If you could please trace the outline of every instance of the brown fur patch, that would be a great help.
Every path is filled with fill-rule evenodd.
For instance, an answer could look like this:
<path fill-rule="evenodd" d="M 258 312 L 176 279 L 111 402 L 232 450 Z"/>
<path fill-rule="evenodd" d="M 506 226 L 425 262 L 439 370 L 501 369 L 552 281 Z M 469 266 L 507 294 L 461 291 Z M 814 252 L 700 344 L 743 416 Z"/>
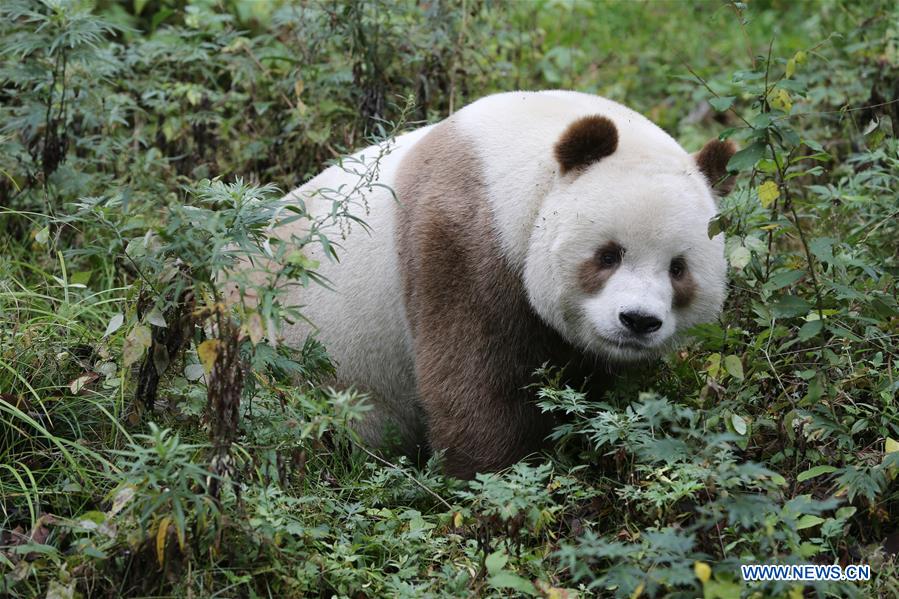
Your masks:
<path fill-rule="evenodd" d="M 601 254 L 608 251 L 622 252 L 621 247 L 614 243 L 609 243 L 599 248 L 595 254 L 590 259 L 583 262 L 578 269 L 578 281 L 580 289 L 586 294 L 591 295 L 598 293 L 602 288 L 617 268 L 617 265 L 611 267 L 602 264 L 600 260 Z"/>
<path fill-rule="evenodd" d="M 697 292 L 697 283 L 688 270 L 679 278 L 671 278 L 673 292 L 673 307 L 677 309 L 683 309 L 689 306 Z"/>
<path fill-rule="evenodd" d="M 611 120 L 601 115 L 593 115 L 580 118 L 569 125 L 554 147 L 555 156 L 560 166 L 563 175 L 573 170 L 584 168 L 615 152 L 618 145 L 618 134 L 617 129 Z"/>
<path fill-rule="evenodd" d="M 735 176 L 728 176 L 727 164 L 736 151 L 735 143 L 729 141 L 711 140 L 698 152 L 694 154 L 694 158 L 700 170 L 714 190 L 721 196 L 727 195 L 734 186 Z"/>
<path fill-rule="evenodd" d="M 504 259 L 486 195 L 482 165 L 470 141 L 462 136 L 451 117 L 428 133 L 402 163 L 394 188 L 398 196 L 397 243 L 404 286 L 405 307 L 413 338 L 417 391 L 427 419 L 431 449 L 445 451 L 445 470 L 452 475 L 468 479 L 478 472 L 500 469 L 541 448 L 553 422 L 534 405 L 531 393 L 525 389 L 535 369 L 548 360 L 565 365 L 576 353 L 535 314 L 528 301 L 520 273 L 513 271 Z"/>

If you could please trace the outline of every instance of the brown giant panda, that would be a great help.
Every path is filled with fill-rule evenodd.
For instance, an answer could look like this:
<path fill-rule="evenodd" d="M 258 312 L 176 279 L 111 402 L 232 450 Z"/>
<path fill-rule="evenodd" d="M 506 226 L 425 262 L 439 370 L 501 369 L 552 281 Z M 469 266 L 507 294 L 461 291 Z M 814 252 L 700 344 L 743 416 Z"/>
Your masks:
<path fill-rule="evenodd" d="M 342 244 L 339 263 L 322 256 L 320 249 L 305 248 L 334 289 L 317 286 L 292 290 L 337 366 L 338 383 L 367 392 L 374 407 L 358 430 L 365 441 L 377 448 L 391 431 L 409 454 L 422 447 L 443 451 L 445 471 L 460 478 L 505 467 L 540 447 L 552 424 L 533 404 L 528 387 L 533 371 L 547 361 L 562 364 L 576 360 L 598 364 L 598 376 L 611 370 L 605 366 L 646 361 L 669 349 L 687 327 L 716 318 L 725 297 L 726 275 L 723 236 L 707 237 L 707 225 L 717 212 L 713 184 L 723 180 L 733 146 L 713 140 L 693 156 L 644 116 L 608 99 L 575 91 L 509 92 L 479 99 L 442 122 L 399 136 L 388 155 L 380 157 L 378 184 L 366 195 L 367 212 L 359 215 L 371 230 L 356 229 Z M 360 178 L 355 169 L 335 165 L 285 197 L 286 203 L 302 199 L 313 216 L 333 209 L 328 199 Z M 300 346 L 313 329 L 299 322 L 283 331 L 286 342 Z M 353 156 L 360 165 L 383 153 L 383 147 L 373 146 Z"/>

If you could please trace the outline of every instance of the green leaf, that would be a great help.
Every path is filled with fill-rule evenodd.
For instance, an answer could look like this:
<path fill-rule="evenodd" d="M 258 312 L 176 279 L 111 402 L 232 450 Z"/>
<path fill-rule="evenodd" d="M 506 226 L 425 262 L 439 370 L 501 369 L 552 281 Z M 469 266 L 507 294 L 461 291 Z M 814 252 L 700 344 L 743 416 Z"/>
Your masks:
<path fill-rule="evenodd" d="M 204 375 L 204 368 L 202 364 L 196 363 L 188 364 L 184 369 L 184 374 L 185 378 L 189 381 L 193 381 L 198 380 Z"/>
<path fill-rule="evenodd" d="M 759 160 L 765 155 L 766 147 L 762 142 L 755 142 L 734 154 L 727 165 L 727 170 L 733 172 L 738 172 L 752 169 Z"/>
<path fill-rule="evenodd" d="M 761 129 L 765 129 L 771 126 L 779 116 L 769 112 L 761 112 L 763 113 L 758 113 L 750 117 L 749 122 L 752 128 L 757 130 Z M 763 145 L 763 142 L 757 142 Z"/>
<path fill-rule="evenodd" d="M 94 529 L 98 526 L 106 521 L 107 517 L 105 513 L 98 511 L 89 511 L 82 514 L 78 517 L 78 525 L 86 529 Z"/>
<path fill-rule="evenodd" d="M 121 327 L 124 321 L 124 316 L 122 313 L 118 313 L 112 317 L 109 322 L 104 333 L 103 337 L 106 337 L 113 333 Z"/>
<path fill-rule="evenodd" d="M 533 596 L 538 593 L 532 582 L 513 573 L 506 571 L 502 571 L 491 576 L 488 580 L 489 584 L 495 588 L 502 589 L 507 588 L 512 589 L 518 592 Z"/>
<path fill-rule="evenodd" d="M 716 111 L 721 112 L 727 111 L 733 104 L 735 97 L 733 96 L 723 96 L 709 99 L 709 103 Z"/>
<path fill-rule="evenodd" d="M 819 320 L 812 320 L 804 323 L 800 328 L 798 334 L 798 339 L 801 341 L 805 341 L 818 335 L 823 328 L 823 321 Z"/>
<path fill-rule="evenodd" d="M 791 410 L 783 419 L 783 427 L 786 432 L 788 437 L 791 441 L 795 441 L 795 430 L 793 424 L 796 418 L 797 418 L 797 414 L 795 410 Z"/>
<path fill-rule="evenodd" d="M 794 295 L 784 295 L 777 300 L 773 307 L 773 311 L 776 316 L 780 318 L 787 318 L 799 316 L 807 314 L 811 306 L 808 302 Z"/>
<path fill-rule="evenodd" d="M 729 259 L 730 265 L 737 270 L 741 270 L 747 266 L 751 259 L 751 252 L 746 246 L 740 245 L 735 248 L 730 252 Z"/>
<path fill-rule="evenodd" d="M 26 555 L 30 553 L 36 553 L 44 555 L 56 555 L 60 552 L 55 546 L 31 542 L 27 542 L 27 543 L 15 546 L 7 550 L 19 555 Z"/>
<path fill-rule="evenodd" d="M 817 516 L 808 514 L 802 516 L 797 523 L 796 530 L 801 530 L 813 527 L 818 525 L 824 522 L 824 518 Z"/>
<path fill-rule="evenodd" d="M 805 270 L 782 270 L 770 278 L 766 284 L 765 282 L 765 288 L 771 291 L 776 291 L 793 284 L 804 276 L 805 276 Z"/>
<path fill-rule="evenodd" d="M 856 513 L 857 508 L 853 506 L 847 506 L 841 508 L 836 511 L 835 516 L 836 520 L 844 520 L 850 517 Z"/>
<path fill-rule="evenodd" d="M 744 380 L 744 373 L 742 363 L 738 355 L 729 355 L 724 358 L 724 363 L 726 371 L 734 378 L 740 380 Z"/>
<path fill-rule="evenodd" d="M 797 476 L 797 482 L 802 482 L 814 478 L 823 474 L 827 474 L 837 471 L 835 467 L 827 465 L 819 465 L 803 472 Z"/>
<path fill-rule="evenodd" d="M 801 406 L 806 406 L 811 405 L 819 401 L 824 394 L 825 389 L 824 386 L 825 382 L 823 378 L 823 375 L 819 374 L 809 382 L 807 392 L 801 401 Z"/>
<path fill-rule="evenodd" d="M 107 559 L 108 555 L 104 552 L 91 544 L 81 546 L 80 551 L 86 555 L 98 559 Z"/>
<path fill-rule="evenodd" d="M 817 152 L 822 153 L 826 153 L 826 151 L 822 145 L 818 142 L 814 140 L 810 139 L 803 138 L 802 143 L 807 146 L 811 149 Z"/>
<path fill-rule="evenodd" d="M 833 246 L 837 241 L 832 238 L 825 237 L 821 238 L 812 238 L 809 243 L 809 248 L 813 255 L 821 261 L 827 263 L 831 263 L 834 261 Z"/>
<path fill-rule="evenodd" d="M 723 226 L 722 219 L 721 215 L 719 215 L 709 221 L 708 225 L 707 232 L 709 239 L 712 239 L 723 231 L 724 227 Z"/>
<path fill-rule="evenodd" d="M 488 555 L 485 561 L 485 565 L 489 574 L 495 574 L 501 571 L 505 566 L 509 558 L 507 554 L 501 550 L 499 550 Z"/>
<path fill-rule="evenodd" d="M 712 579 L 703 585 L 703 596 L 716 599 L 740 599 L 742 591 L 738 583 L 727 580 L 716 580 Z"/>
<path fill-rule="evenodd" d="M 770 278 L 768 282 L 765 286 L 768 289 L 774 291 L 793 284 L 804 276 L 805 272 L 801 270 L 789 270 L 779 272 Z"/>
<path fill-rule="evenodd" d="M 90 280 L 92 275 L 92 271 L 77 271 L 72 274 L 70 278 L 70 284 L 75 285 L 86 285 Z"/>
<path fill-rule="evenodd" d="M 731 418 L 731 422 L 735 431 L 741 436 L 746 435 L 748 428 L 747 424 L 744 418 L 734 413 Z"/>
<path fill-rule="evenodd" d="M 799 552 L 800 556 L 807 558 L 811 557 L 821 552 L 821 547 L 812 543 L 806 542 L 800 543 Z"/>
<path fill-rule="evenodd" d="M 158 10 L 153 16 L 151 20 L 151 31 L 155 31 L 159 25 L 166 19 L 174 13 L 172 9 L 163 7 Z"/>
<path fill-rule="evenodd" d="M 167 326 L 166 322 L 162 313 L 157 307 L 153 307 L 149 313 L 145 316 L 145 321 L 155 326 L 162 328 L 166 328 Z"/>

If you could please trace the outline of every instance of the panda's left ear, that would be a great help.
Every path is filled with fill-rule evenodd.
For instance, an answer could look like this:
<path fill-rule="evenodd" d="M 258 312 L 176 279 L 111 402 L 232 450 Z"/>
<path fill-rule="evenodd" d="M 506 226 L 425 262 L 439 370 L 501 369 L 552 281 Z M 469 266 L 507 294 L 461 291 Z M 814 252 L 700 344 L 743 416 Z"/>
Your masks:
<path fill-rule="evenodd" d="M 585 168 L 614 153 L 618 145 L 618 130 L 612 121 L 606 117 L 599 115 L 592 115 L 579 118 L 568 126 L 554 147 L 555 157 L 560 166 L 561 174 L 565 175 L 569 172 Z"/>
<path fill-rule="evenodd" d="M 733 188 L 735 176 L 728 176 L 727 165 L 737 149 L 734 142 L 715 140 L 708 141 L 701 150 L 692 156 L 709 184 L 718 196 L 726 196 Z"/>

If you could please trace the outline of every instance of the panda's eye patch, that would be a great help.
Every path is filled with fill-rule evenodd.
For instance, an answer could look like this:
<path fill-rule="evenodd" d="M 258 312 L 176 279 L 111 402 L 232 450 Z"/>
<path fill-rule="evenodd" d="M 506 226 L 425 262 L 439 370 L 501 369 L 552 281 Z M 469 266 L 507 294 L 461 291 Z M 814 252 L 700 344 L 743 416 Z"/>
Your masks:
<path fill-rule="evenodd" d="M 621 262 L 624 252 L 624 248 L 615 243 L 610 243 L 598 248 L 596 255 L 596 259 L 600 267 L 606 269 L 610 269 L 615 267 Z"/>
<path fill-rule="evenodd" d="M 686 260 L 680 256 L 673 259 L 670 264 L 669 269 L 670 276 L 674 279 L 679 279 L 683 277 L 686 271 L 687 267 Z"/>

